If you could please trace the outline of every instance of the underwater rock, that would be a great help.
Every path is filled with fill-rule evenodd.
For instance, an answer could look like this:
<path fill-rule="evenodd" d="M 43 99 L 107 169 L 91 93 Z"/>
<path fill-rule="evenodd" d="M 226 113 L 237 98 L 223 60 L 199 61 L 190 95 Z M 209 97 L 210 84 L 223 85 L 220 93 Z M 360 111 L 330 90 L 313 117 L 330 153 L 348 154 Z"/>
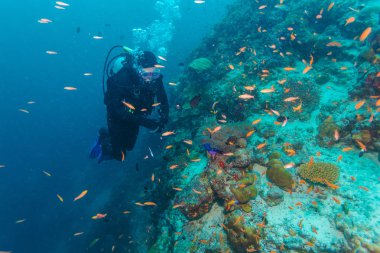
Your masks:
<path fill-rule="evenodd" d="M 369 130 L 360 130 L 359 133 L 355 134 L 352 135 L 352 139 L 353 141 L 358 140 L 362 142 L 363 144 L 367 145 L 371 143 L 372 142 L 372 138 L 371 133 Z"/>
<path fill-rule="evenodd" d="M 190 63 L 189 67 L 193 69 L 198 73 L 200 73 L 209 69 L 213 66 L 212 62 L 207 58 L 199 58 L 194 60 Z"/>
<path fill-rule="evenodd" d="M 205 132 L 205 134 L 208 138 L 203 141 L 210 143 L 211 147 L 219 150 L 224 153 L 235 152 L 239 148 L 239 144 L 244 146 L 244 142 L 239 139 L 244 138 L 245 134 L 250 130 L 249 126 L 235 123 L 223 127 L 218 131 L 210 136 L 209 132 Z"/>
<path fill-rule="evenodd" d="M 328 117 L 327 119 L 323 121 L 323 122 L 318 128 L 318 134 L 317 136 L 320 147 L 321 146 L 327 147 L 333 145 L 335 142 L 334 135 L 336 129 L 339 133 L 340 132 L 340 128 L 335 122 L 332 118 L 333 117 Z"/>
<path fill-rule="evenodd" d="M 197 219 L 201 217 L 210 210 L 211 206 L 214 201 L 214 195 L 212 190 L 208 179 L 206 173 L 203 173 L 194 177 L 181 193 L 175 203 L 184 203 L 184 205 L 179 208 L 182 213 L 189 219 Z"/>
<path fill-rule="evenodd" d="M 240 253 L 245 253 L 251 249 L 258 249 L 260 246 L 260 229 L 247 226 L 244 221 L 243 216 L 231 215 L 225 225 L 227 229 L 227 236 L 228 240 L 235 252 Z"/>
<path fill-rule="evenodd" d="M 267 192 L 263 198 L 269 206 L 275 206 L 279 204 L 284 201 L 284 194 L 282 190 L 278 187 L 274 186 L 273 187 L 272 186 L 268 192 Z"/>
<path fill-rule="evenodd" d="M 253 161 L 253 157 L 252 152 L 249 151 L 249 150 L 241 148 L 240 148 L 235 151 L 234 156 L 228 158 L 227 161 L 232 167 L 241 168 L 245 168 L 249 166 L 252 162 Z"/>
<path fill-rule="evenodd" d="M 308 163 L 306 163 L 301 165 L 298 170 L 299 175 L 304 179 L 317 183 L 326 184 L 326 179 L 329 183 L 333 183 L 337 181 L 339 177 L 339 168 L 333 164 L 329 163 L 319 162 L 316 163 L 313 163 L 310 167 Z"/>
<path fill-rule="evenodd" d="M 244 138 L 239 138 L 237 141 L 236 145 L 238 146 L 236 147 L 242 148 L 246 148 L 247 146 L 247 140 Z"/>

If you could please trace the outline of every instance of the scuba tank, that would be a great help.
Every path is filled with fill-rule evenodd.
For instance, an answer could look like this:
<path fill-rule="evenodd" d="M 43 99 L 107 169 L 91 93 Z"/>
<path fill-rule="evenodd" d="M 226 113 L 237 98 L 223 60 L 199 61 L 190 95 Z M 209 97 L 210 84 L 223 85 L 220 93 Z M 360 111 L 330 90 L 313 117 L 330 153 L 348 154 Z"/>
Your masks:
<path fill-rule="evenodd" d="M 116 45 L 111 48 L 108 52 L 104 63 L 103 71 L 102 84 L 103 94 L 106 95 L 105 79 L 107 76 L 107 79 L 112 75 L 118 72 L 123 66 L 126 63 L 127 59 L 125 59 L 129 56 L 133 58 L 131 59 L 136 59 L 136 57 L 135 56 L 139 54 L 140 50 L 134 50 L 128 47 L 119 45 Z M 115 49 L 116 49 L 119 48 L 123 50 L 124 52 L 119 54 L 115 56 L 109 60 L 110 56 Z M 114 63 L 112 68 L 110 72 L 110 67 L 113 62 L 115 62 Z M 133 61 L 135 60 L 133 60 L 131 64 L 135 64 Z"/>

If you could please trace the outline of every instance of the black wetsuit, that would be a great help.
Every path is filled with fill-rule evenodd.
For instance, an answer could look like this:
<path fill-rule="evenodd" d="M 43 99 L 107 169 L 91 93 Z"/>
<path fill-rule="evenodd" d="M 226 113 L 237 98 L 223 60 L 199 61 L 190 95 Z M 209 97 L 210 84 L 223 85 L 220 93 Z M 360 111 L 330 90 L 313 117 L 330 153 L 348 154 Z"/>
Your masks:
<path fill-rule="evenodd" d="M 139 127 L 142 126 L 152 129 L 161 128 L 167 123 L 169 109 L 167 96 L 163 84 L 163 76 L 149 82 L 145 82 L 137 73 L 132 64 L 126 63 L 119 72 L 109 77 L 107 81 L 107 91 L 105 97 L 105 102 L 107 109 L 107 119 L 110 142 L 112 147 L 108 147 L 108 152 L 111 152 L 114 159 L 121 161 L 126 151 L 132 150 L 136 142 L 139 131 Z M 145 118 L 152 113 L 155 96 L 157 99 L 157 103 L 160 103 L 160 121 Z M 123 102 L 130 104 L 135 108 L 134 110 L 127 106 Z"/>

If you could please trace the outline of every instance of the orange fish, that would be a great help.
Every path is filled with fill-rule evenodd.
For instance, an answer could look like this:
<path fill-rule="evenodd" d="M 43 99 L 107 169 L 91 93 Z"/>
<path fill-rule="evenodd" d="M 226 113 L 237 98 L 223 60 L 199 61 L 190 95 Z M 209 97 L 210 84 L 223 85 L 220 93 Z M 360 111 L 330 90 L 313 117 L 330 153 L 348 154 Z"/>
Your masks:
<path fill-rule="evenodd" d="M 164 132 L 162 135 L 163 137 L 166 136 L 174 135 L 176 133 L 173 131 L 166 131 L 168 132 Z"/>
<path fill-rule="evenodd" d="M 258 119 L 254 121 L 253 120 L 252 125 L 258 124 L 261 120 L 262 119 Z"/>
<path fill-rule="evenodd" d="M 92 219 L 104 219 L 107 215 L 108 214 L 104 214 L 98 213 L 94 216 L 92 216 Z"/>
<path fill-rule="evenodd" d="M 377 106 L 380 106 L 380 99 L 378 100 L 377 101 L 375 105 Z"/>
<path fill-rule="evenodd" d="M 347 19 L 346 22 L 345 26 L 347 26 L 349 24 L 354 22 L 355 21 L 355 17 L 351 17 Z"/>
<path fill-rule="evenodd" d="M 369 27 L 365 29 L 362 33 L 359 38 L 360 41 L 364 41 L 372 31 L 372 29 L 373 28 Z"/>
<path fill-rule="evenodd" d="M 331 47 L 341 47 L 342 46 L 341 43 L 333 41 L 334 42 L 328 42 L 330 43 L 326 44 L 326 46 Z"/>
<path fill-rule="evenodd" d="M 271 110 L 275 115 L 280 116 L 280 113 L 278 111 L 271 109 Z"/>
<path fill-rule="evenodd" d="M 340 200 L 334 197 L 331 198 L 338 204 L 341 204 Z"/>
<path fill-rule="evenodd" d="M 168 168 L 171 169 L 172 169 L 172 170 L 178 167 L 178 165 L 176 164 L 172 165 Z"/>
<path fill-rule="evenodd" d="M 174 209 L 184 206 L 184 204 L 177 204 L 173 206 L 173 210 Z"/>
<path fill-rule="evenodd" d="M 264 143 L 259 144 L 256 148 L 257 149 L 261 149 L 265 147 L 266 145 L 265 141 Z"/>
<path fill-rule="evenodd" d="M 334 131 L 334 137 L 336 141 L 338 141 L 340 137 L 339 132 L 336 128 Z"/>
<path fill-rule="evenodd" d="M 313 68 L 311 66 L 307 65 L 303 71 L 302 73 L 305 74 L 311 70 Z"/>
<path fill-rule="evenodd" d="M 306 193 L 308 194 L 313 190 L 313 186 L 311 186 L 307 189 Z"/>
<path fill-rule="evenodd" d="M 327 9 L 327 11 L 330 11 L 333 7 L 335 4 L 335 2 L 334 2 L 330 3 L 330 4 Z"/>
<path fill-rule="evenodd" d="M 244 90 L 245 89 L 249 91 L 251 91 L 255 90 L 256 86 L 254 85 L 252 86 L 244 86 Z"/>
<path fill-rule="evenodd" d="M 347 147 L 342 149 L 343 152 L 347 152 L 353 150 L 353 148 L 351 147 Z"/>
<path fill-rule="evenodd" d="M 252 99 L 255 97 L 249 94 L 243 94 L 238 97 L 241 99 Z"/>
<path fill-rule="evenodd" d="M 340 156 L 337 158 L 337 162 L 338 161 L 342 160 L 343 156 L 342 155 L 338 155 Z"/>
<path fill-rule="evenodd" d="M 298 224 L 299 228 L 302 230 L 302 225 L 304 218 L 303 220 L 302 218 Z"/>
<path fill-rule="evenodd" d="M 359 186 L 359 188 L 365 191 L 369 191 L 369 189 L 368 188 L 363 186 Z"/>
<path fill-rule="evenodd" d="M 291 97 L 284 99 L 284 102 L 292 102 L 299 99 L 299 97 Z"/>
<path fill-rule="evenodd" d="M 356 111 L 357 110 L 361 108 L 364 104 L 366 101 L 367 100 L 361 100 L 363 101 L 359 101 L 355 106 Z"/>
<path fill-rule="evenodd" d="M 291 162 L 285 165 L 284 166 L 285 169 L 289 169 L 294 167 L 295 165 L 295 163 Z"/>
<path fill-rule="evenodd" d="M 295 68 L 289 67 L 285 67 L 284 70 L 287 71 L 293 71 L 297 69 Z"/>
<path fill-rule="evenodd" d="M 275 92 L 275 90 L 273 86 L 269 89 L 264 89 L 259 92 L 263 93 L 270 93 Z"/>
<path fill-rule="evenodd" d="M 263 9 L 267 7 L 267 5 L 261 5 L 261 7 L 260 5 L 258 9 L 260 10 Z"/>
<path fill-rule="evenodd" d="M 253 131 L 249 131 L 246 135 L 246 138 L 250 137 L 255 131 L 256 130 L 251 130 Z"/>
<path fill-rule="evenodd" d="M 367 121 L 371 123 L 373 121 L 374 115 L 375 114 L 371 114 L 369 120 Z"/>
<path fill-rule="evenodd" d="M 308 164 L 308 169 L 312 168 L 311 167 L 314 163 L 314 158 L 315 157 L 311 156 Z"/>
<path fill-rule="evenodd" d="M 316 154 L 316 156 L 319 156 L 317 157 L 321 156 L 321 152 L 319 151 L 317 151 Z"/>
<path fill-rule="evenodd" d="M 316 206 L 319 204 L 315 201 L 312 201 L 311 203 Z"/>
<path fill-rule="evenodd" d="M 144 205 L 149 206 L 157 206 L 157 204 L 153 202 L 144 202 Z"/>
<path fill-rule="evenodd" d="M 302 179 L 300 179 L 299 182 L 299 184 L 306 184 L 306 181 Z"/>
<path fill-rule="evenodd" d="M 294 112 L 297 111 L 301 111 L 302 107 L 302 101 L 298 106 L 294 107 L 292 107 Z"/>
<path fill-rule="evenodd" d="M 193 144 L 192 140 L 183 140 L 183 142 L 189 145 L 192 145 Z"/>
<path fill-rule="evenodd" d="M 355 139 L 356 142 L 362 150 L 367 151 L 366 146 L 360 141 Z"/>
<path fill-rule="evenodd" d="M 296 153 L 297 152 L 293 149 L 286 149 L 285 152 L 286 152 L 288 156 L 294 156 Z"/>
<path fill-rule="evenodd" d="M 125 155 L 123 151 L 121 151 L 121 161 L 124 161 L 125 159 Z"/>
<path fill-rule="evenodd" d="M 231 64 L 229 64 L 228 67 L 232 70 L 234 70 L 234 66 Z"/>
<path fill-rule="evenodd" d="M 325 179 L 321 180 L 328 186 L 333 189 L 334 189 L 334 190 L 339 188 L 340 187 L 336 185 L 329 182 L 329 181 Z"/>
<path fill-rule="evenodd" d="M 135 107 L 131 104 L 124 101 L 122 101 L 123 104 L 129 108 L 133 110 L 135 110 Z"/>
<path fill-rule="evenodd" d="M 65 90 L 74 91 L 72 90 L 77 90 L 77 88 L 75 87 L 68 86 L 64 87 Z"/>
<path fill-rule="evenodd" d="M 84 197 L 88 192 L 88 190 L 85 190 L 79 194 L 75 199 L 74 197 L 74 201 L 76 201 Z"/>
<path fill-rule="evenodd" d="M 194 189 L 192 189 L 194 193 L 195 192 L 197 194 L 201 195 L 203 193 Z"/>
<path fill-rule="evenodd" d="M 353 176 L 350 177 L 352 181 L 356 181 L 356 178 Z"/>

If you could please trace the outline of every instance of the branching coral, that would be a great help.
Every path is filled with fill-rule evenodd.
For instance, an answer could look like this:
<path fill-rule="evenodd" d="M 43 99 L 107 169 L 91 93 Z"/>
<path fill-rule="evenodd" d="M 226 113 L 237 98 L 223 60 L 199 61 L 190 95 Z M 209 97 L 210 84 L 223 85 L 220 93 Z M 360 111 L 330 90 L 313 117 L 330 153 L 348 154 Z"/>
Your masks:
<path fill-rule="evenodd" d="M 300 166 L 298 170 L 299 175 L 303 178 L 309 180 L 313 182 L 317 182 L 319 183 L 326 184 L 326 179 L 329 183 L 333 183 L 337 181 L 339 177 L 339 168 L 333 164 L 329 163 L 318 162 L 311 165 L 311 166 L 307 163 Z"/>

